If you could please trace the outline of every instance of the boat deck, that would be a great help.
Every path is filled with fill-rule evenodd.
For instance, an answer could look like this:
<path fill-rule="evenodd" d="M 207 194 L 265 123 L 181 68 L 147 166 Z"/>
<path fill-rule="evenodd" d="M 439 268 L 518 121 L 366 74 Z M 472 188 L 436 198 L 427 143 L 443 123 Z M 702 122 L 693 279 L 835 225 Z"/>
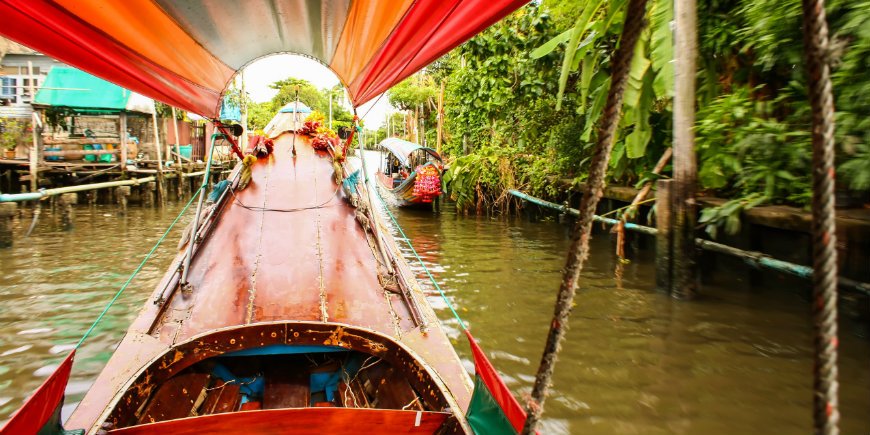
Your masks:
<path fill-rule="evenodd" d="M 97 422 L 135 373 L 176 344 L 212 330 L 234 326 L 276 321 L 301 321 L 334 322 L 365 328 L 390 336 L 408 346 L 439 374 L 461 407 L 465 410 L 470 399 L 471 383 L 448 339 L 418 286 L 414 285 L 424 316 L 432 321 L 425 333 L 416 328 L 408 306 L 400 296 L 384 290 L 379 281 L 377 260 L 365 232 L 355 219 L 355 210 L 341 197 L 342 193 L 333 179 L 333 164 L 328 153 L 315 151 L 303 136 L 296 137 L 297 156 L 293 157 L 291 150 L 293 135 L 286 134 L 276 139 L 273 154 L 254 163 L 252 181 L 248 187 L 231 197 L 209 238 L 202 245 L 192 263 L 188 279 L 193 289 L 189 292 L 174 291 L 163 310 L 153 302 L 172 277 L 175 265 L 169 270 L 87 395 L 70 418 L 67 427 L 90 427 Z"/>

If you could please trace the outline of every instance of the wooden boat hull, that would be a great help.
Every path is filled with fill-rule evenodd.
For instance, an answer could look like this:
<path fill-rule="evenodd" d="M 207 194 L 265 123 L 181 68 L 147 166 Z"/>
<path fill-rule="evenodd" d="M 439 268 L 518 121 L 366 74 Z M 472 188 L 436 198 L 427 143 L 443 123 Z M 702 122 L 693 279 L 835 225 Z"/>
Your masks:
<path fill-rule="evenodd" d="M 252 183 L 221 206 L 196 247 L 189 273 L 190 287 L 181 290 L 177 284 L 183 253 L 179 254 L 91 388 L 65 425 L 68 429 L 85 428 L 91 434 L 107 421 L 134 434 L 142 424 L 142 415 L 163 381 L 234 350 L 298 344 L 339 347 L 385 360 L 427 400 L 427 413 L 449 409 L 450 432 L 469 432 L 463 416 L 470 399 L 472 383 L 397 246 L 386 231 L 370 233 L 358 222 L 357 211 L 340 197 L 341 192 L 334 180 L 334 166 L 328 153 L 313 151 L 306 138 L 296 137 L 296 158 L 291 153 L 292 136 L 286 134 L 276 140 L 274 154 L 253 164 Z M 364 220 L 369 227 L 386 228 L 376 215 Z M 165 423 L 164 428 L 181 431 L 187 423 Z M 208 416 L 207 424 L 218 424 L 219 417 Z M 382 418 L 398 418 L 405 414 L 386 413 Z M 241 421 L 248 417 L 233 416 L 226 421 Z M 387 265 L 393 265 L 394 274 L 386 274 Z M 308 406 L 299 415 L 311 416 Z M 335 415 L 354 416 L 353 412 L 341 412 Z M 342 433 L 335 426 L 328 433 Z M 242 414 L 272 411 L 243 411 Z M 372 243 L 376 236 L 384 243 Z"/>
<path fill-rule="evenodd" d="M 296 408 L 252 411 L 194 417 L 135 426 L 112 431 L 111 434 L 124 435 L 155 434 L 196 435 L 207 433 L 233 433 L 241 431 L 254 434 L 321 435 L 325 434 L 338 435 L 379 434 L 433 434 L 443 425 L 448 414 L 444 413 L 425 413 L 417 411 L 361 409 L 341 408 Z"/>
<path fill-rule="evenodd" d="M 414 193 L 414 183 L 416 179 L 416 172 L 412 172 L 407 179 L 397 186 L 392 187 L 393 181 L 394 180 L 382 173 L 378 173 L 377 180 L 378 185 L 388 198 L 389 203 L 402 207 L 424 207 L 432 205 L 433 199 L 420 197 Z"/>

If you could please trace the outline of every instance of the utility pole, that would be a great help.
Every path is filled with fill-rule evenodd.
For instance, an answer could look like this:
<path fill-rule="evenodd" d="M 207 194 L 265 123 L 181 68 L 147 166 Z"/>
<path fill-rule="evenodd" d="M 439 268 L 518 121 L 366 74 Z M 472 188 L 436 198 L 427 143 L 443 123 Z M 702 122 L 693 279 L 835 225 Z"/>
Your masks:
<path fill-rule="evenodd" d="M 333 92 L 331 89 L 330 92 L 329 97 L 330 95 L 329 104 L 329 126 L 330 130 L 333 129 Z"/>

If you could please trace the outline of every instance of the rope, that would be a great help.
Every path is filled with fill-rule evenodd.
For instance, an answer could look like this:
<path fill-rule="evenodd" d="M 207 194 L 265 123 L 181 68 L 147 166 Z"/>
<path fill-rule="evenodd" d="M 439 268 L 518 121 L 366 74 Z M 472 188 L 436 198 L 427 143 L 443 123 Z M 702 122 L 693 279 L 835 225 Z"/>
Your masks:
<path fill-rule="evenodd" d="M 112 298 L 89 328 L 74 347 L 78 349 L 89 336 L 104 317 L 109 310 L 141 270 L 157 249 L 166 238 L 172 229 L 184 214 L 193 202 L 201 193 L 205 187 L 203 184 L 191 198 L 181 211 L 175 218 L 138 266 Z"/>
<path fill-rule="evenodd" d="M 410 240 L 405 233 L 392 212 L 386 205 L 376 185 L 374 189 L 381 202 L 381 206 L 386 211 L 397 230 L 410 249 L 412 253 L 423 269 L 432 284 L 448 307 L 454 317 L 459 323 L 462 330 L 467 331 L 468 329 L 464 320 L 459 315 L 455 308 L 426 265 L 413 246 Z M 368 176 L 366 173 L 365 178 L 366 184 L 368 184 Z M 364 154 L 359 157 L 364 160 Z"/>
<path fill-rule="evenodd" d="M 645 25 L 644 21 L 646 0 L 630 0 L 627 10 L 619 47 L 613 58 L 610 87 L 605 108 L 601 117 L 601 123 L 593 156 L 591 162 L 587 185 L 579 207 L 580 215 L 573 233 L 573 238 L 556 303 L 553 317 L 541 361 L 527 408 L 527 417 L 522 433 L 526 435 L 534 434 L 536 426 L 542 415 L 544 404 L 564 336 L 568 326 L 568 320 L 572 309 L 582 267 L 589 254 L 589 241 L 597 204 L 603 193 L 605 182 L 605 175 L 614 141 L 616 130 L 620 120 L 623 96 L 636 43 Z"/>
<path fill-rule="evenodd" d="M 829 43 L 824 0 L 803 0 L 804 47 L 806 55 L 812 118 L 813 175 L 812 226 L 813 254 L 813 309 L 815 356 L 814 379 L 814 429 L 816 434 L 834 435 L 839 433 L 837 349 L 837 264 L 834 197 L 834 155 L 835 151 L 834 132 L 834 108 L 830 67 L 828 61 Z"/>

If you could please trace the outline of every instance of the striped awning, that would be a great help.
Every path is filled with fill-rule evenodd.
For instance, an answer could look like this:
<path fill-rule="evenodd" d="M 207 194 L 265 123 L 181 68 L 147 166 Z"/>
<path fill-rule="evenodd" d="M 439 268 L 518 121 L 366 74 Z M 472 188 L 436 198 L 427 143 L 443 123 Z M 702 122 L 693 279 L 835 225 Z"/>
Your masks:
<path fill-rule="evenodd" d="M 220 108 L 220 97 L 238 70 L 261 57 L 277 53 L 293 53 L 317 59 L 332 70 L 347 88 L 355 107 L 365 103 L 527 2 L 523 0 L 132 0 L 115 1 L 94 0 L 0 0 L 0 34 L 50 56 L 131 90 L 183 109 L 209 117 L 216 117 Z"/>

